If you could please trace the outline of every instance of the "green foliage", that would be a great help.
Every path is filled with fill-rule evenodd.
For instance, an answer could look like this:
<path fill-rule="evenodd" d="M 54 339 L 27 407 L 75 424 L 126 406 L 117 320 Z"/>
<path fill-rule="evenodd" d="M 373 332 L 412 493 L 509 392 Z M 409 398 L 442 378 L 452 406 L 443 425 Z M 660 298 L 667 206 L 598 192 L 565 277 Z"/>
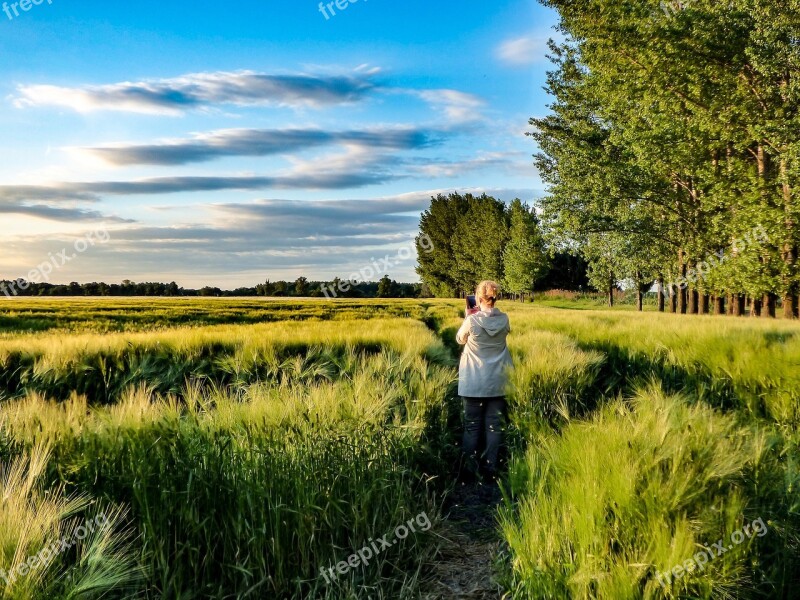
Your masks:
<path fill-rule="evenodd" d="M 542 202 L 546 222 L 560 243 L 581 249 L 592 265 L 596 285 L 609 279 L 634 279 L 640 284 L 661 278 L 676 282 L 716 253 L 724 252 L 728 258 L 724 266 L 691 279 L 691 288 L 703 295 L 747 294 L 759 300 L 764 293 L 783 297 L 786 317 L 796 310 L 798 287 L 798 159 L 800 155 L 800 89 L 796 84 L 800 70 L 798 0 L 755 1 L 659 3 L 655 0 L 596 0 L 586 3 L 550 0 L 543 2 L 558 11 L 567 42 L 550 48 L 555 67 L 548 77 L 548 89 L 555 99 L 549 116 L 531 121 L 541 151 L 536 162 L 550 192 Z M 733 249 L 734 241 L 763 228 L 768 238 L 761 243 Z"/>
<path fill-rule="evenodd" d="M 481 280 L 487 279 L 501 281 L 503 273 L 503 250 L 506 244 L 508 235 L 506 207 L 501 201 L 484 195 L 478 198 L 467 196 L 469 208 L 463 218 L 459 221 L 452 244 L 455 255 L 455 278 L 460 290 L 466 292 L 474 289 Z"/>
<path fill-rule="evenodd" d="M 418 263 L 417 271 L 426 287 L 436 296 L 445 297 L 470 293 L 481 280 L 508 281 L 513 287 L 512 292 L 531 291 L 535 281 L 545 274 L 549 263 L 544 251 L 544 245 L 534 213 L 517 199 L 509 206 L 485 194 L 479 197 L 454 193 L 447 197 L 441 196 L 432 199 L 430 208 L 422 214 L 419 232 L 429 238 L 433 248 L 431 252 L 424 252 L 418 240 Z"/>
<path fill-rule="evenodd" d="M 505 291 L 517 294 L 533 292 L 536 282 L 545 275 L 548 268 L 549 262 L 545 249 L 543 237 L 539 229 L 538 220 L 534 212 L 527 205 L 522 203 L 518 198 L 511 203 L 509 211 L 510 217 L 509 240 L 503 251 L 503 273 L 502 284 Z"/>
<path fill-rule="evenodd" d="M 468 198 L 455 193 L 446 197 L 441 194 L 431 200 L 431 206 L 421 215 L 420 226 L 420 234 L 416 241 L 418 264 L 416 271 L 425 286 L 437 297 L 452 297 L 457 295 L 461 289 L 458 281 L 454 276 L 457 257 L 454 250 L 453 244 L 459 224 L 469 209 Z M 429 246 L 422 245 L 421 236 L 427 236 L 425 241 Z"/>
<path fill-rule="evenodd" d="M 378 284 L 377 297 L 384 298 L 396 297 L 398 285 L 395 281 L 390 279 L 388 275 L 384 275 L 381 279 Z"/>

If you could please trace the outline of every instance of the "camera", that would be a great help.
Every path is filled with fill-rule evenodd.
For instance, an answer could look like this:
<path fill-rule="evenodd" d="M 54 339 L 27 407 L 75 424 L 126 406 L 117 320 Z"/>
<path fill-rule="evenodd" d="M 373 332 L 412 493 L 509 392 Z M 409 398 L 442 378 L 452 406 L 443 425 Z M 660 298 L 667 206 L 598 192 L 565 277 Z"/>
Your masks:
<path fill-rule="evenodd" d="M 467 295 L 466 300 L 465 317 L 476 313 L 480 311 L 480 309 L 477 303 L 475 295 Z"/>

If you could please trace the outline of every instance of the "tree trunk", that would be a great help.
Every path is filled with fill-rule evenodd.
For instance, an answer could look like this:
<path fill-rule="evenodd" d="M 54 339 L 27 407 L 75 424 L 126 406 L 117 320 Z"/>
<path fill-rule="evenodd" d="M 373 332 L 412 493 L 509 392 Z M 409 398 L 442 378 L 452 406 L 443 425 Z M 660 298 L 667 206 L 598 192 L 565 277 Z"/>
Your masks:
<path fill-rule="evenodd" d="M 783 313 L 783 317 L 786 319 L 796 319 L 798 297 L 793 294 L 789 293 L 784 295 L 782 299 Z"/>
<path fill-rule="evenodd" d="M 681 248 L 679 251 L 679 257 L 680 279 L 681 285 L 678 286 L 678 309 L 681 314 L 686 314 L 688 305 L 687 288 L 686 282 L 687 268 L 684 252 Z"/>
<path fill-rule="evenodd" d="M 776 298 L 775 294 L 768 293 L 770 294 L 765 294 L 762 300 L 762 311 L 761 318 L 776 318 L 776 303 L 777 298 Z"/>
<path fill-rule="evenodd" d="M 686 314 L 688 309 L 688 291 L 686 287 L 680 287 L 678 293 L 678 309 L 681 314 Z"/>
<path fill-rule="evenodd" d="M 665 290 L 663 278 L 662 276 L 658 281 L 658 311 L 663 313 L 665 310 Z"/>
<path fill-rule="evenodd" d="M 639 270 L 636 273 L 637 305 L 637 310 L 642 313 L 643 309 L 644 292 L 642 281 L 642 274 Z"/>
<path fill-rule="evenodd" d="M 760 317 L 762 310 L 762 300 L 753 297 L 751 301 L 751 308 L 750 315 L 754 317 Z"/>
<path fill-rule="evenodd" d="M 787 159 L 783 157 L 780 162 L 780 173 L 785 217 L 784 221 L 786 241 L 783 247 L 782 257 L 787 267 L 787 273 L 784 277 L 783 312 L 784 319 L 798 319 L 798 293 L 797 270 L 797 258 L 798 250 L 795 240 L 795 222 L 792 216 L 792 191 L 789 178 Z"/>
<path fill-rule="evenodd" d="M 608 300 L 608 305 L 610 308 L 614 306 L 614 289 L 615 279 L 613 271 L 612 271 L 609 276 Z"/>
<path fill-rule="evenodd" d="M 688 314 L 698 314 L 699 310 L 699 292 L 693 288 L 688 290 Z"/>
<path fill-rule="evenodd" d="M 725 299 L 724 295 L 719 295 L 715 297 L 714 308 L 714 315 L 720 316 L 725 314 Z"/>
<path fill-rule="evenodd" d="M 709 305 L 710 297 L 707 293 L 700 296 L 700 304 L 699 313 L 704 315 L 708 314 L 709 310 Z"/>
<path fill-rule="evenodd" d="M 677 300 L 678 290 L 677 286 L 671 284 L 670 289 L 670 312 L 676 315 L 677 311 Z"/>

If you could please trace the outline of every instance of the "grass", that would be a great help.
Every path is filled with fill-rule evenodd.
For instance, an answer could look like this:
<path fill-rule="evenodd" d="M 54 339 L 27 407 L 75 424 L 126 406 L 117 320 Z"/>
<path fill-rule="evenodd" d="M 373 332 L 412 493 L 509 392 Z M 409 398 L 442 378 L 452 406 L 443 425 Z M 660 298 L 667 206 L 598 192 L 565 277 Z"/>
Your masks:
<path fill-rule="evenodd" d="M 407 354 L 425 356 L 434 361 L 447 361 L 447 353 L 421 322 L 388 318 L 371 320 L 366 327 L 362 321 L 270 323 L 247 326 L 235 325 L 183 328 L 152 332 L 95 334 L 81 333 L 65 336 L 61 333 L 48 333 L 35 336 L 17 336 L 0 343 L 0 378 L 5 396 L 14 396 L 37 391 L 62 400 L 74 392 L 88 396 L 93 403 L 113 403 L 128 387 L 145 384 L 162 393 L 179 393 L 187 379 L 207 379 L 221 385 L 237 385 L 290 376 L 329 379 L 343 375 L 342 365 L 348 362 L 348 353 L 377 352 L 384 348 Z M 317 366 L 316 372 L 304 372 L 304 363 Z M 326 348 L 327 356 L 319 357 L 322 346 Z"/>
<path fill-rule="evenodd" d="M 141 580 L 141 572 L 132 557 L 130 535 L 124 528 L 125 510 L 108 505 L 100 509 L 85 495 L 66 495 L 62 484 L 46 490 L 43 484 L 43 475 L 50 457 L 48 447 L 37 445 L 28 452 L 7 463 L 0 474 L 0 566 L 3 582 L 2 598 L 12 599 L 125 597 Z M 71 547 L 66 549 L 60 544 L 62 540 Z"/>
<path fill-rule="evenodd" d="M 588 420 L 570 423 L 560 435 L 542 431 L 533 435 L 526 454 L 513 464 L 509 485 L 521 498 L 516 508 L 505 511 L 501 525 L 514 557 L 511 586 L 514 598 L 662 598 L 781 597 L 797 588 L 800 497 L 797 493 L 798 472 L 781 458 L 793 443 L 767 427 L 739 423 L 734 415 L 723 415 L 708 406 L 666 394 L 654 384 L 628 400 L 609 403 Z M 727 546 L 733 533 L 760 518 L 768 529 L 765 537 L 753 536 L 695 571 L 662 585 L 657 578 L 723 537 Z"/>
<path fill-rule="evenodd" d="M 0 411 L 6 441 L 23 452 L 40 444 L 53 446 L 47 480 L 75 493 L 127 506 L 139 537 L 130 554 L 149 576 L 136 593 L 149 597 L 197 598 L 243 596 L 264 597 L 403 597 L 415 583 L 420 562 L 432 551 L 432 537 L 415 533 L 366 568 L 325 586 L 319 570 L 344 559 L 370 539 L 425 511 L 435 522 L 439 510 L 437 470 L 445 470 L 443 458 L 450 440 L 440 422 L 449 420 L 447 397 L 454 383 L 450 359 L 437 338 L 419 321 L 389 318 L 364 321 L 276 323 L 189 328 L 148 333 L 76 334 L 68 338 L 49 333 L 6 340 L 2 350 L 7 370 L 16 373 L 6 392 L 14 397 Z"/>
<path fill-rule="evenodd" d="M 606 357 L 601 383 L 611 396 L 617 390 L 631 390 L 655 373 L 669 391 L 685 391 L 718 407 L 742 409 L 755 418 L 767 418 L 795 428 L 800 422 L 800 336 L 800 324 L 795 322 L 703 316 L 686 316 L 663 314 L 633 314 L 610 311 L 579 313 L 546 309 L 535 310 L 525 307 L 510 307 L 511 320 L 517 315 L 535 330 L 555 332 L 575 340 L 582 350 L 600 352 Z"/>
<path fill-rule="evenodd" d="M 383 317 L 418 318 L 424 311 L 419 302 L 369 299 L 359 300 L 338 299 L 334 302 L 324 299 L 231 298 L 45 298 L 17 297 L 2 300 L 4 308 L 0 314 L 0 336 L 55 331 L 106 333 L 128 331 L 149 331 L 186 326 L 205 326 L 225 324 L 254 324 L 285 321 L 370 319 Z M 442 302 L 428 299 L 427 304 Z"/>
<path fill-rule="evenodd" d="M 418 584 L 436 558 L 436 530 L 444 497 L 457 469 L 460 420 L 455 392 L 455 334 L 463 315 L 460 301 L 288 301 L 253 299 L 65 300 L 16 299 L 0 307 L 0 461 L 20 478 L 33 463 L 36 483 L 31 488 L 7 487 L 16 508 L 3 543 L 5 566 L 61 534 L 77 516 L 108 507 L 116 516 L 92 563 L 79 550 L 62 555 L 28 587 L 5 588 L 10 598 L 125 597 L 158 598 L 417 598 Z M 508 549 L 496 558 L 499 578 L 512 598 L 639 598 L 796 597 L 800 533 L 798 484 L 800 325 L 790 322 L 638 313 L 626 310 L 568 310 L 503 302 L 513 324 L 509 344 L 516 365 L 509 387 L 509 462 L 499 529 Z M 319 573 L 423 511 L 432 518 L 431 532 L 417 532 L 371 563 L 327 584 Z M 768 533 L 752 537 L 704 566 L 661 585 L 657 577 L 757 519 L 763 519 Z M 41 528 L 30 538 L 13 538 L 11 524 L 25 519 L 24 506 L 42 516 Z M 99 582 L 94 591 L 81 592 L 84 579 Z"/>

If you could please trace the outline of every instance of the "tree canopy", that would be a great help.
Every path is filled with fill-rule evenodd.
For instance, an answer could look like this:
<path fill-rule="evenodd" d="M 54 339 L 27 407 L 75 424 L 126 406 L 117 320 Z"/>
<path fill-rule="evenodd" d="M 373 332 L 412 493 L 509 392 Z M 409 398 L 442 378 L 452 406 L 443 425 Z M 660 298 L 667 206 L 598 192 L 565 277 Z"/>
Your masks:
<path fill-rule="evenodd" d="M 799 285 L 797 263 L 798 237 L 797 179 L 800 174 L 800 120 L 798 116 L 800 53 L 800 0 L 734 0 L 723 3 L 708 0 L 668 3 L 669 11 L 655 0 L 548 0 L 543 3 L 558 11 L 566 42 L 549 46 L 554 69 L 548 75 L 547 89 L 554 98 L 549 115 L 530 121 L 540 150 L 534 159 L 549 190 L 542 202 L 543 221 L 556 243 L 579 248 L 589 263 L 594 286 L 628 280 L 645 290 L 655 280 L 670 288 L 674 310 L 703 313 L 712 299 L 718 313 L 727 301 L 738 314 L 749 296 L 753 312 L 773 315 L 777 299 L 782 299 L 785 316 L 797 316 Z"/>

